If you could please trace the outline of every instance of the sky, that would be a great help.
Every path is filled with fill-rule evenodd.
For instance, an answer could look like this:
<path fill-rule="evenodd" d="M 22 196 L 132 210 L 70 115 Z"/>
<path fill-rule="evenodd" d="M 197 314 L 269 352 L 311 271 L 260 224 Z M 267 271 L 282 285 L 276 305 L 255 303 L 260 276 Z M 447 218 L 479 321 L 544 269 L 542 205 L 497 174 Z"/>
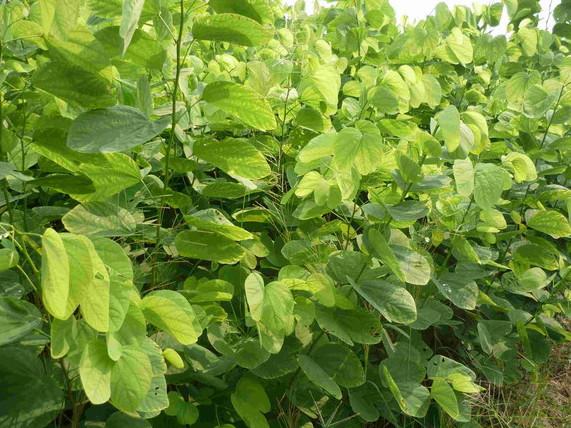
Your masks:
<path fill-rule="evenodd" d="M 472 6 L 476 2 L 474 0 L 389 0 L 399 18 L 404 16 L 408 16 L 410 20 L 415 21 L 422 19 L 431 14 L 435 6 L 442 1 L 450 6 L 461 5 Z M 553 9 L 560 1 L 558 0 L 541 0 L 542 8 L 542 20 L 547 19 L 550 4 Z M 313 0 L 306 0 L 306 6 L 309 13 L 313 8 Z M 476 3 L 483 4 L 492 3 L 492 0 L 482 0 Z M 291 4 L 295 3 L 295 0 L 285 0 L 285 2 Z M 326 5 L 326 0 L 321 2 Z"/>

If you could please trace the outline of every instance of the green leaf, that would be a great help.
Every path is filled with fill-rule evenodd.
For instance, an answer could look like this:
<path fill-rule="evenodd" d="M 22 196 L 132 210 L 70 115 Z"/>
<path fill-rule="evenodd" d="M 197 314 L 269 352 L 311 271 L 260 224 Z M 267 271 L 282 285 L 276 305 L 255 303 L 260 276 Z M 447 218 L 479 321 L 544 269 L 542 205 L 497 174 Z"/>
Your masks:
<path fill-rule="evenodd" d="M 16 342 L 24 337 L 36 329 L 39 329 L 42 323 L 42 318 L 40 313 L 36 307 L 30 303 L 24 300 L 19 300 L 14 297 L 0 297 L 0 346 L 4 346 L 11 343 Z"/>
<path fill-rule="evenodd" d="M 218 13 L 233 13 L 243 15 L 252 19 L 260 23 L 261 24 L 267 22 L 272 23 L 274 18 L 271 6 L 268 0 L 210 0 L 209 5 Z"/>
<path fill-rule="evenodd" d="M 67 230 L 73 233 L 95 237 L 103 237 L 126 236 L 132 235 L 136 229 L 137 221 L 133 215 L 128 210 L 110 202 L 90 202 L 76 206 L 62 217 L 62 221 Z"/>
<path fill-rule="evenodd" d="M 404 287 L 395 285 L 389 282 L 382 280 L 368 280 L 357 283 L 352 283 L 353 288 L 369 303 L 385 317 L 388 321 L 406 324 L 410 324 L 414 322 L 417 316 L 416 305 L 413 297 Z"/>
<path fill-rule="evenodd" d="M 341 79 L 338 71 L 333 66 L 324 64 L 318 66 L 302 79 L 299 89 L 303 101 L 314 108 L 323 111 L 322 103 L 325 103 L 326 107 L 325 113 L 332 114 L 337 111 L 338 97 L 341 86 Z"/>
<path fill-rule="evenodd" d="M 238 414 L 249 428 L 269 428 L 269 424 L 263 415 L 271 410 L 271 406 L 270 401 L 263 387 L 252 377 L 246 375 L 239 379 L 234 392 L 230 395 L 232 405 Z"/>
<path fill-rule="evenodd" d="M 388 70 L 383 76 L 380 82 L 371 92 L 371 104 L 382 112 L 388 114 L 405 113 L 409 110 L 410 94 L 410 89 L 399 73 L 393 70 Z"/>
<path fill-rule="evenodd" d="M 70 316 L 67 320 L 63 320 L 53 319 L 50 326 L 50 330 L 51 342 L 50 351 L 52 358 L 57 359 L 64 357 L 73 345 L 78 332 L 77 327 L 77 322 L 74 316 Z"/>
<path fill-rule="evenodd" d="M 451 105 L 436 115 L 436 119 L 439 124 L 441 133 L 446 145 L 446 147 L 449 153 L 454 152 L 460 145 L 460 115 L 456 107 Z"/>
<path fill-rule="evenodd" d="M 426 257 L 416 251 L 403 246 L 394 245 L 392 248 L 397 259 L 405 282 L 416 285 L 424 285 L 428 283 L 431 277 L 431 267 Z"/>
<path fill-rule="evenodd" d="M 367 175 L 375 171 L 380 165 L 380 161 L 383 156 L 383 146 L 381 137 L 377 129 L 377 134 L 364 132 L 356 128 L 345 128 L 337 134 L 337 138 L 334 146 L 335 166 L 341 170 L 350 169 L 354 166 L 358 170 L 361 175 Z"/>
<path fill-rule="evenodd" d="M 123 55 L 126 52 L 136 29 L 144 6 L 145 0 L 123 0 L 122 13 L 120 32 L 119 32 L 124 41 L 123 46 Z"/>
<path fill-rule="evenodd" d="M 155 122 L 151 122 L 143 113 L 132 107 L 119 105 L 102 109 L 93 110 L 82 114 L 74 120 L 69 130 L 66 144 L 70 149 L 83 153 L 93 153 L 127 151 L 152 139 L 162 132 L 169 123 L 171 117 L 165 117 Z"/>
<path fill-rule="evenodd" d="M 73 235 L 66 238 L 66 248 L 70 260 L 72 295 L 78 295 L 73 300 L 79 300 L 81 313 L 88 324 L 97 331 L 104 332 L 109 331 L 110 319 L 110 279 L 105 264 L 97 252 L 93 244 L 88 238 L 78 235 Z M 73 306 L 67 308 L 71 310 Z"/>
<path fill-rule="evenodd" d="M 473 61 L 473 48 L 469 37 L 463 34 L 461 29 L 455 26 L 445 40 L 445 44 L 439 47 L 437 51 L 441 59 L 453 64 L 461 64 L 465 66 Z"/>
<path fill-rule="evenodd" d="M 41 279 L 42 299 L 45 307 L 52 316 L 61 319 L 65 319 L 69 316 L 67 308 L 68 303 L 69 291 L 70 272 L 68 256 L 61 236 L 49 227 L 42 236 L 42 256 Z"/>
<path fill-rule="evenodd" d="M 111 373 L 113 366 L 113 361 L 109 358 L 105 344 L 99 340 L 95 340 L 87 344 L 83 352 L 79 368 L 79 373 L 83 388 L 88 399 L 94 404 L 102 404 L 108 401 L 111 396 Z"/>
<path fill-rule="evenodd" d="M 301 353 L 297 358 L 298 363 L 300 368 L 310 381 L 321 388 L 339 401 L 342 397 L 342 392 L 337 384 L 325 370 L 321 368 L 319 364 L 310 357 Z"/>
<path fill-rule="evenodd" d="M 198 421 L 199 416 L 199 412 L 196 406 L 193 404 L 184 400 L 178 392 L 172 391 L 168 393 L 169 407 L 165 410 L 165 414 L 176 417 L 177 421 L 180 425 L 192 425 Z"/>
<path fill-rule="evenodd" d="M 127 314 L 130 304 L 130 295 L 133 290 L 133 273 L 131 261 L 118 243 L 106 238 L 100 238 L 93 241 L 94 246 L 107 271 L 109 279 L 109 305 L 108 309 L 109 327 L 109 331 L 113 332 L 119 330 Z"/>
<path fill-rule="evenodd" d="M 51 130 L 37 134 L 33 146 L 33 150 L 60 166 L 72 172 L 85 175 L 91 180 L 96 192 L 86 194 L 82 192 L 78 194 L 73 193 L 69 195 L 80 202 L 97 201 L 103 201 L 123 190 L 142 181 L 138 166 L 130 157 L 120 153 L 100 154 L 85 154 L 73 151 L 64 144 L 60 144 L 60 139 L 66 139 L 61 131 Z"/>
<path fill-rule="evenodd" d="M 350 388 L 357 387 L 365 383 L 365 374 L 361 362 L 355 353 L 348 347 L 338 344 L 330 343 L 319 347 L 312 353 L 312 358 L 319 362 L 320 367 L 339 385 L 343 387 Z"/>
<path fill-rule="evenodd" d="M 230 115 L 234 116 L 248 126 L 263 131 L 273 130 L 277 126 L 273 112 L 271 107 L 267 100 L 258 93 L 246 86 L 237 83 L 225 81 L 217 81 L 207 85 L 202 95 L 203 100 Z"/>
<path fill-rule="evenodd" d="M 254 321 L 261 321 L 264 299 L 264 282 L 262 276 L 256 272 L 252 272 L 246 279 L 244 285 L 244 289 L 248 306 L 250 311 L 250 315 Z"/>
<path fill-rule="evenodd" d="M 380 412 L 377 407 L 377 400 L 381 398 L 376 385 L 372 385 L 371 383 L 367 383 L 357 388 L 349 389 L 349 398 L 351 409 L 363 419 L 368 422 L 376 422 L 380 417 Z"/>
<path fill-rule="evenodd" d="M 163 355 L 165 359 L 169 364 L 178 369 L 183 369 L 185 366 L 184 362 L 182 358 L 178 352 L 171 348 L 167 348 L 163 351 Z"/>
<path fill-rule="evenodd" d="M 475 168 L 474 183 L 474 199 L 478 206 L 484 210 L 493 208 L 500 201 L 503 191 L 511 188 L 511 179 L 508 172 L 502 168 L 490 163 L 478 163 Z"/>
<path fill-rule="evenodd" d="M 234 291 L 234 287 L 232 283 L 220 279 L 206 280 L 198 280 L 194 277 L 189 277 L 184 284 L 184 293 L 189 299 L 191 303 L 200 303 L 222 301 L 231 301 Z"/>
<path fill-rule="evenodd" d="M 279 281 L 275 281 L 265 286 L 260 318 L 258 325 L 263 348 L 272 353 L 277 353 L 281 348 L 283 343 L 284 337 L 292 332 L 294 327 L 294 320 L 293 311 L 295 303 L 292 293 L 286 285 Z"/>
<path fill-rule="evenodd" d="M 462 196 L 469 197 L 473 193 L 474 189 L 474 168 L 471 159 L 458 159 L 454 161 L 453 170 L 454 177 L 456 185 L 457 192 Z"/>
<path fill-rule="evenodd" d="M 106 420 L 105 424 L 105 428 L 122 428 L 127 426 L 134 428 L 153 428 L 150 422 L 144 419 L 134 417 L 121 412 L 115 412 Z"/>
<path fill-rule="evenodd" d="M 371 228 L 364 232 L 363 240 L 370 254 L 383 262 L 393 273 L 400 281 L 405 281 L 405 276 L 401 269 L 399 261 L 394 252 L 390 247 L 383 234 L 376 229 Z"/>
<path fill-rule="evenodd" d="M 48 62 L 40 67 L 34 74 L 32 80 L 34 86 L 76 106 L 92 109 L 106 107 L 116 104 L 116 96 L 114 92 L 111 80 L 96 72 L 87 71 L 77 66 L 56 62 Z"/>
<path fill-rule="evenodd" d="M 208 260 L 226 264 L 234 264 L 241 260 L 245 253 L 245 249 L 232 240 L 216 233 L 205 231 L 183 231 L 178 234 L 175 239 L 175 244 L 178 251 L 181 256 L 193 258 L 201 260 Z"/>
<path fill-rule="evenodd" d="M 62 387 L 63 378 L 58 373 L 58 368 L 49 360 L 37 355 L 36 349 L 29 347 L 3 346 L 0 350 L 0 379 L 2 379 L 2 394 L 0 394 L 0 427 L 44 427 L 49 425 L 63 409 L 65 405 L 64 393 Z"/>
<path fill-rule="evenodd" d="M 559 212 L 554 210 L 540 210 L 532 213 L 527 222 L 528 226 L 533 229 L 549 235 L 555 239 L 557 239 L 571 236 L 571 226 L 567 218 Z"/>
<path fill-rule="evenodd" d="M 237 241 L 253 239 L 253 235 L 243 228 L 236 226 L 229 220 L 225 217 L 223 213 L 216 209 L 210 208 L 211 209 L 202 210 L 185 217 L 185 221 L 189 224 L 199 229 L 215 232 L 228 238 Z"/>
<path fill-rule="evenodd" d="M 151 385 L 153 373 L 151 363 L 146 353 L 141 350 L 138 346 L 125 346 L 118 361 L 114 363 L 111 370 L 110 379 L 111 402 L 117 408 L 125 412 L 135 412 L 145 397 Z"/>
<path fill-rule="evenodd" d="M 461 274 L 455 273 L 445 273 L 437 279 L 433 278 L 433 280 L 441 294 L 458 307 L 463 309 L 472 310 L 476 308 L 477 300 L 479 293 L 478 287 L 475 281 L 464 278 Z"/>
<path fill-rule="evenodd" d="M 8 270 L 18 265 L 19 261 L 19 256 L 18 252 L 14 249 L 10 248 L 2 248 L 0 251 L 0 272 Z"/>
<path fill-rule="evenodd" d="M 524 114 L 528 117 L 537 119 L 543 117 L 556 101 L 557 97 L 557 93 L 553 92 L 549 92 L 540 85 L 539 84 L 535 84 L 528 87 L 525 93 L 523 107 Z"/>
<path fill-rule="evenodd" d="M 451 386 L 445 380 L 441 379 L 435 379 L 432 384 L 431 389 L 431 396 L 440 406 L 447 414 L 455 420 L 457 420 L 460 415 L 460 411 L 456 394 Z"/>
<path fill-rule="evenodd" d="M 269 175 L 271 170 L 263 154 L 259 151 L 249 142 L 243 139 L 227 138 L 221 141 L 209 140 L 199 140 L 194 145 L 194 153 L 197 157 L 210 163 L 232 176 L 243 177 L 249 179 L 260 179 Z"/>
<path fill-rule="evenodd" d="M 170 290 L 160 290 L 149 293 L 143 298 L 141 307 L 147 321 L 170 334 L 183 345 L 189 345 L 195 343 L 202 331 L 197 328 L 197 319 L 193 309 L 190 304 L 180 293 Z"/>
<path fill-rule="evenodd" d="M 538 177 L 535 165 L 531 159 L 526 154 L 515 152 L 511 152 L 507 155 L 502 157 L 502 165 L 513 172 L 516 183 L 520 183 L 526 181 L 535 181 Z"/>
<path fill-rule="evenodd" d="M 209 40 L 235 43 L 240 45 L 249 46 L 258 46 L 266 44 L 272 37 L 272 31 L 250 18 L 240 15 L 232 13 L 223 13 L 214 15 L 203 15 L 195 20 L 192 29 L 193 37 L 198 40 Z"/>
<path fill-rule="evenodd" d="M 387 383 L 392 394 L 402 411 L 406 414 L 415 417 L 424 417 L 427 413 L 430 402 L 430 392 L 425 386 L 415 383 L 410 382 L 397 384 L 392 377 L 387 367 L 383 365 L 382 375 Z"/>
<path fill-rule="evenodd" d="M 346 310 L 335 308 L 327 308 L 317 304 L 315 316 L 320 328 L 324 331 L 337 337 L 344 342 L 351 346 L 355 343 L 370 344 L 375 344 L 380 342 L 380 333 L 382 329 L 379 317 L 373 312 L 368 312 L 360 309 Z"/>

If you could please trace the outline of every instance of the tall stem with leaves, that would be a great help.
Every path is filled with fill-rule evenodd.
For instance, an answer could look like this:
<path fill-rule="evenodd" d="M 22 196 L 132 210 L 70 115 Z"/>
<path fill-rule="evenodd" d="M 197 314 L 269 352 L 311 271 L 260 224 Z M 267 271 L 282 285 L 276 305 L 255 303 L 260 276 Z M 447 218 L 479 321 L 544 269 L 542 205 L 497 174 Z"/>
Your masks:
<path fill-rule="evenodd" d="M 181 58 L 181 52 L 183 35 L 185 20 L 184 0 L 180 0 L 179 5 L 179 9 L 180 17 L 178 34 L 176 40 L 176 64 L 174 84 L 172 92 L 171 105 L 171 133 L 166 147 L 164 173 L 165 176 L 164 183 L 166 189 L 168 187 L 170 179 L 170 159 L 171 153 L 175 144 L 176 135 L 175 130 L 177 119 L 176 115 L 177 113 L 177 100 L 182 63 Z"/>
<path fill-rule="evenodd" d="M 171 98 L 171 132 L 167 142 L 165 155 L 164 172 L 164 190 L 166 194 L 169 184 L 171 176 L 170 167 L 170 161 L 171 153 L 176 142 L 176 135 L 175 130 L 177 119 L 177 103 L 179 84 L 182 64 L 181 57 L 182 43 L 185 20 L 185 15 L 184 0 L 179 0 L 179 10 L 180 16 L 178 33 L 175 41 L 176 45 L 175 72 L 175 76 Z M 159 246 L 160 240 L 160 233 L 163 221 L 164 213 L 164 198 L 161 198 L 158 210 L 158 219 L 156 231 L 156 245 Z M 157 283 L 157 248 L 155 248 L 155 256 L 152 265 L 152 273 L 153 283 Z"/>

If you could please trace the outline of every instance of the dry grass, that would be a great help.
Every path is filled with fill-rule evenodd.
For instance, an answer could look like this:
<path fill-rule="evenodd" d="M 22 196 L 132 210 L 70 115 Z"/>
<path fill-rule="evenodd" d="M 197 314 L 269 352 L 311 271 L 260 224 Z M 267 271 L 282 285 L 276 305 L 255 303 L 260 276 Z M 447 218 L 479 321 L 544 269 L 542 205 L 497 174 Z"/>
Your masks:
<path fill-rule="evenodd" d="M 553 350 L 550 362 L 544 366 L 538 377 L 539 381 L 525 380 L 516 385 L 500 388 L 490 385 L 475 403 L 474 412 L 476 419 L 483 427 L 504 428 L 571 428 L 571 344 L 567 344 Z"/>

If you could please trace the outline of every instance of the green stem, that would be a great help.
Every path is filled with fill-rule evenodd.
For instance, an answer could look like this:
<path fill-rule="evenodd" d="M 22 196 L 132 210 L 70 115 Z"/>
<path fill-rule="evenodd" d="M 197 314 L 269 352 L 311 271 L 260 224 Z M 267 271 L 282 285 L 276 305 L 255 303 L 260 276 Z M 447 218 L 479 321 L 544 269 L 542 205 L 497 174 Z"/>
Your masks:
<path fill-rule="evenodd" d="M 176 108 L 181 70 L 181 50 L 185 18 L 184 9 L 184 0 L 180 0 L 180 16 L 178 36 L 176 40 L 176 65 L 174 85 L 172 92 L 171 125 L 171 132 L 166 147 L 164 171 L 164 191 L 166 192 L 169 186 L 170 178 L 170 162 L 171 152 L 175 143 L 176 114 L 177 110 Z M 163 221 L 164 214 L 163 201 L 163 197 L 161 197 L 158 209 L 158 218 L 156 232 L 156 246 L 158 246 L 160 241 L 160 233 Z M 157 254 L 152 264 L 152 273 L 153 283 L 156 284 L 157 280 Z"/>
<path fill-rule="evenodd" d="M 171 126 L 171 132 L 169 140 L 167 144 L 165 159 L 164 176 L 165 174 L 165 189 L 168 187 L 170 179 L 170 169 L 169 167 L 171 151 L 175 143 L 176 111 L 176 107 L 181 69 L 181 53 L 182 41 L 185 17 L 184 12 L 184 0 L 180 0 L 180 19 L 178 36 L 176 40 L 176 64 L 175 79 L 172 94 Z"/>

